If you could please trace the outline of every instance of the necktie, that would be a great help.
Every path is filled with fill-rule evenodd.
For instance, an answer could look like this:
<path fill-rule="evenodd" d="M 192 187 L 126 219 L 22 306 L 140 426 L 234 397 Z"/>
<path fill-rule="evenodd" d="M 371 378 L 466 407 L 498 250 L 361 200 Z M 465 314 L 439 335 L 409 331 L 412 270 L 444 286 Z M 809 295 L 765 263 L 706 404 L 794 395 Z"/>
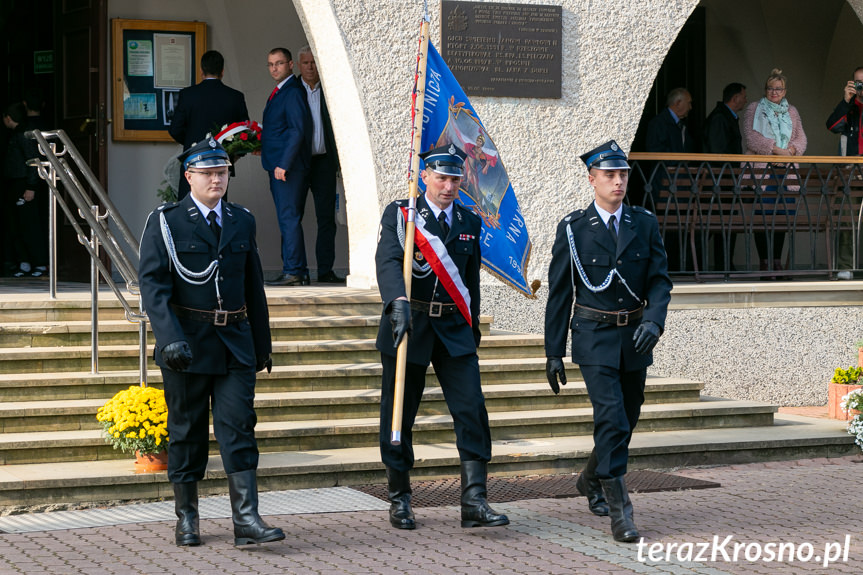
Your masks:
<path fill-rule="evenodd" d="M 275 96 L 279 89 L 278 86 L 272 91 L 268 99 L 268 102 Z"/>
<path fill-rule="evenodd" d="M 442 231 L 443 237 L 445 240 L 448 235 L 450 228 L 447 222 L 447 218 L 446 213 L 442 211 L 438 216 L 438 220 Z"/>
<path fill-rule="evenodd" d="M 217 215 L 215 211 L 210 211 L 207 216 L 207 220 L 209 221 L 209 226 L 216 238 L 217 242 L 220 240 L 221 228 L 217 222 Z"/>
<path fill-rule="evenodd" d="M 618 236 L 617 231 L 615 227 L 615 223 L 616 219 L 615 215 L 611 215 L 608 222 L 608 229 L 616 246 L 618 241 Z"/>
<path fill-rule="evenodd" d="M 677 127 L 680 129 L 681 133 L 681 141 L 684 145 L 685 144 L 686 136 L 686 127 L 684 123 L 683 125 L 683 122 L 679 120 L 677 123 Z"/>

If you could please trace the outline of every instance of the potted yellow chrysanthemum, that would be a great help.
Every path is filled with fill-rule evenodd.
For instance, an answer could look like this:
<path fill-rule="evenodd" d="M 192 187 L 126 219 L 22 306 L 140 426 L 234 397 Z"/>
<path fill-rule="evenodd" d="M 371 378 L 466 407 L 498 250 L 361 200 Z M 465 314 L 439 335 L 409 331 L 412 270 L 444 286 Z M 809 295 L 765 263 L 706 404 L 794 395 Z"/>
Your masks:
<path fill-rule="evenodd" d="M 167 428 L 167 408 L 163 391 L 152 387 L 132 386 L 115 395 L 98 410 L 97 419 L 103 427 L 103 435 L 108 443 L 124 452 L 134 452 L 138 459 L 137 463 L 139 471 L 149 471 L 166 468 L 168 435 Z M 154 460 L 162 464 L 156 464 Z"/>

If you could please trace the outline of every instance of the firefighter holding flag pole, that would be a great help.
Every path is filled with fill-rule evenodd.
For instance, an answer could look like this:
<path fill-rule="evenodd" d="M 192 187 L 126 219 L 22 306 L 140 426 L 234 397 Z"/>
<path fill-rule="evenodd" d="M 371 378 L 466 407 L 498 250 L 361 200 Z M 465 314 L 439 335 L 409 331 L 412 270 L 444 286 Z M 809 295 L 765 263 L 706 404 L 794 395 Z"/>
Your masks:
<path fill-rule="evenodd" d="M 416 525 L 410 504 L 411 492 L 409 473 L 414 463 L 411 429 L 422 397 L 428 364 L 432 364 L 453 419 L 461 467 L 461 501 L 462 527 L 507 525 L 510 520 L 489 507 L 486 499 L 487 464 L 491 457 L 491 439 L 488 418 L 481 387 L 477 348 L 480 342 L 479 316 L 480 304 L 480 218 L 453 201 L 464 174 L 464 152 L 452 144 L 422 154 L 425 166 L 420 175 L 426 187 L 425 193 L 416 199 L 414 245 L 405 245 L 405 228 L 408 217 L 408 200 L 398 200 L 387 206 L 382 217 L 376 257 L 377 278 L 384 308 L 376 344 L 383 364 L 380 428 L 380 447 L 387 474 L 391 524 L 398 529 L 414 529 Z M 398 346 L 407 340 L 401 436 L 396 446 L 391 440 Z M 403 273 L 403 262 L 406 257 L 411 259 L 410 289 L 406 289 Z"/>
<path fill-rule="evenodd" d="M 480 248 L 484 222 L 475 209 L 465 205 L 460 189 L 469 168 L 459 139 L 445 138 L 437 126 L 442 113 L 449 114 L 449 108 L 436 105 L 441 92 L 432 95 L 435 109 L 424 111 L 428 71 L 435 76 L 434 85 L 460 97 L 460 108 L 470 108 L 457 83 L 428 41 L 429 16 L 426 4 L 421 24 L 412 99 L 412 128 L 408 199 L 391 202 L 382 215 L 376 258 L 377 279 L 384 306 L 376 346 L 381 353 L 382 383 L 380 426 L 380 451 L 387 475 L 391 525 L 399 529 L 415 529 L 416 523 L 411 507 L 410 471 L 414 464 L 412 429 L 423 393 L 428 365 L 432 364 L 452 417 L 461 466 L 461 527 L 508 525 L 508 518 L 490 508 L 487 501 L 487 465 L 491 457 L 491 439 L 488 416 L 482 391 L 477 350 L 480 343 L 480 267 L 484 265 L 503 280 L 505 275 L 495 273 L 495 263 L 484 260 Z M 526 265 L 531 245 L 525 232 L 513 256 Z M 518 206 L 513 200 L 508 207 L 513 217 L 518 216 Z M 531 296 L 529 288 L 512 283 L 513 287 Z M 477 116 L 469 126 L 477 130 L 482 127 Z M 419 196 L 418 171 L 425 191 Z M 433 127 L 431 132 L 422 128 L 424 119 Z M 419 173 L 419 159 L 424 161 L 424 169 Z"/>

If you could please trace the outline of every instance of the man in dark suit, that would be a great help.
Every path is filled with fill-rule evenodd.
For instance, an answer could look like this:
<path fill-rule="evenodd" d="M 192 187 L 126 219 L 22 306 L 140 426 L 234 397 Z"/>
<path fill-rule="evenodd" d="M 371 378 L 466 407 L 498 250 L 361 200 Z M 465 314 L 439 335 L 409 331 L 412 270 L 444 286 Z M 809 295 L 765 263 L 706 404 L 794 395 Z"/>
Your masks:
<path fill-rule="evenodd" d="M 315 58 L 307 44 L 299 50 L 299 64 L 301 83 L 306 93 L 312 119 L 313 131 L 309 183 L 314 201 L 317 226 L 317 234 L 315 251 L 317 266 L 317 281 L 324 283 L 344 283 L 344 279 L 336 275 L 332 268 L 335 258 L 335 237 L 337 229 L 335 217 L 336 189 L 336 179 L 339 168 L 339 161 L 331 122 L 321 85 Z"/>
<path fill-rule="evenodd" d="M 417 238 L 413 246 L 403 246 L 407 200 L 399 200 L 388 205 L 382 217 L 376 259 L 377 280 L 384 305 L 376 346 L 380 352 L 383 369 L 380 422 L 380 449 L 388 480 L 391 525 L 399 529 L 415 529 L 415 519 L 410 505 L 411 493 L 409 472 L 414 463 L 411 431 L 423 393 L 427 367 L 431 361 L 453 419 L 461 466 L 461 505 L 462 527 L 507 525 L 509 518 L 493 511 L 487 504 L 487 463 L 491 457 L 491 435 L 481 386 L 477 350 L 481 338 L 479 324 L 480 298 L 479 274 L 481 258 L 480 243 L 481 221 L 476 215 L 454 202 L 464 173 L 464 152 L 451 144 L 422 154 L 426 168 L 420 173 L 427 190 L 416 202 Z M 407 333 L 408 339 L 404 391 L 403 423 L 399 445 L 392 445 L 391 438 L 397 347 Z M 413 265 L 412 289 L 407 293 L 403 275 L 403 262 L 407 251 Z"/>
<path fill-rule="evenodd" d="M 611 515 L 614 540 L 633 542 L 638 536 L 624 479 L 627 467 L 628 446 L 644 400 L 646 369 L 652 362 L 652 350 L 663 331 L 672 285 L 667 272 L 667 262 L 655 215 L 642 208 L 623 205 L 630 170 L 625 155 L 613 140 L 581 156 L 589 171 L 589 180 L 595 191 L 595 201 L 587 208 L 571 212 L 558 225 L 549 272 L 549 291 L 545 319 L 546 372 L 551 389 L 556 394 L 567 383 L 562 359 L 566 350 L 567 330 L 572 329 L 572 361 L 579 365 L 593 408 L 594 430 L 594 449 L 576 483 L 577 489 L 587 497 L 590 510 L 597 515 Z"/>
<path fill-rule="evenodd" d="M 727 154 L 743 154 L 742 141 L 738 115 L 745 107 L 747 103 L 746 88 L 742 83 L 730 83 L 724 88 L 722 101 L 717 103 L 714 109 L 707 118 L 705 124 L 703 147 L 704 153 Z M 726 253 L 723 232 L 710 232 L 714 247 L 714 269 L 722 270 L 726 269 Z M 732 268 L 732 263 L 736 240 L 736 232 L 728 232 L 728 268 Z M 729 190 L 729 195 L 733 195 L 733 190 Z"/>
<path fill-rule="evenodd" d="M 739 83 L 730 83 L 723 89 L 723 100 L 717 103 L 715 108 L 706 119 L 703 145 L 705 153 L 726 154 L 742 154 L 742 141 L 738 113 L 745 108 L 747 102 L 746 87 Z"/>
<path fill-rule="evenodd" d="M 269 175 L 270 188 L 274 201 L 281 237 L 282 274 L 266 284 L 277 286 L 297 286 L 310 284 L 302 226 L 302 221 L 308 184 L 307 178 L 311 163 L 312 121 L 306 94 L 299 81 L 292 73 L 293 63 L 290 51 L 284 48 L 275 48 L 268 54 L 268 67 L 276 85 L 268 100 L 263 114 L 262 148 L 261 153 L 262 165 Z"/>
<path fill-rule="evenodd" d="M 175 533 L 176 545 L 200 545 L 197 484 L 204 476 L 209 454 L 208 413 L 212 403 L 212 421 L 228 482 L 233 516 L 235 545 L 284 540 L 284 531 L 267 525 L 259 515 L 256 477 L 259 455 L 254 432 L 257 417 L 253 408 L 256 372 L 272 366 L 268 311 L 255 235 L 255 218 L 243 207 L 222 200 L 227 188 L 230 162 L 227 154 L 213 138 L 201 142 L 183 154 L 185 174 L 192 192 L 181 201 L 162 205 L 149 215 L 140 245 L 139 281 L 142 300 L 156 339 L 154 357 L 162 372 L 168 412 L 169 453 L 168 476 L 173 485 L 177 518 Z"/>
<path fill-rule="evenodd" d="M 689 132 L 685 120 L 692 107 L 692 97 L 685 88 L 676 88 L 667 95 L 667 107 L 651 120 L 648 125 L 646 147 L 646 152 L 683 153 L 695 153 L 695 140 Z M 668 190 L 668 182 L 674 182 L 681 178 L 686 179 L 684 172 L 677 170 L 677 162 L 664 161 L 653 173 L 651 180 L 653 188 L 651 193 L 655 202 L 659 201 L 663 190 Z M 684 266 L 685 259 L 684 246 L 679 231 L 669 230 L 665 232 L 665 244 L 669 257 L 669 266 L 672 271 L 685 271 Z M 679 216 L 675 210 L 686 210 L 685 202 L 675 203 L 667 217 L 672 222 Z"/>
<path fill-rule="evenodd" d="M 690 93 L 684 88 L 676 88 L 669 93 L 667 99 L 667 107 L 651 120 L 648 125 L 646 148 L 646 152 L 692 153 L 696 151 L 695 140 L 688 131 L 685 120 L 692 107 L 692 99 Z"/>
<path fill-rule="evenodd" d="M 203 140 L 208 133 L 215 135 L 224 125 L 248 120 L 249 116 L 243 94 L 239 91 L 224 85 L 221 80 L 224 68 L 224 57 L 217 51 L 211 50 L 204 53 L 201 58 L 201 68 L 203 80 L 199 84 L 188 87 L 180 91 L 179 97 L 169 129 L 169 133 L 174 140 L 183 145 L 184 150 L 190 149 L 194 144 Z M 182 199 L 189 193 L 189 183 L 181 177 L 178 192 L 178 199 Z"/>

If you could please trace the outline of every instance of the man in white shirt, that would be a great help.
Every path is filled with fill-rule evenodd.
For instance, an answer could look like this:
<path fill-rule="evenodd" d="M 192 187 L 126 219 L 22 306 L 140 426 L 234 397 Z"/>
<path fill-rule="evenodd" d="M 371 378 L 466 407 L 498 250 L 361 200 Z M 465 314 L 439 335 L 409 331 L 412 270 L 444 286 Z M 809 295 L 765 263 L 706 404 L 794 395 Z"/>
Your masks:
<path fill-rule="evenodd" d="M 311 155 L 311 165 L 308 175 L 308 184 L 311 189 L 314 201 L 317 224 L 317 234 L 315 251 L 317 266 L 317 281 L 325 283 L 344 283 L 344 279 L 337 276 L 332 269 L 335 257 L 335 236 L 337 228 L 335 217 L 336 189 L 336 175 L 339 169 L 338 155 L 330 119 L 321 85 L 316 62 L 309 46 L 306 45 L 299 50 L 299 66 L 302 85 L 305 89 L 312 118 L 313 131 Z"/>

